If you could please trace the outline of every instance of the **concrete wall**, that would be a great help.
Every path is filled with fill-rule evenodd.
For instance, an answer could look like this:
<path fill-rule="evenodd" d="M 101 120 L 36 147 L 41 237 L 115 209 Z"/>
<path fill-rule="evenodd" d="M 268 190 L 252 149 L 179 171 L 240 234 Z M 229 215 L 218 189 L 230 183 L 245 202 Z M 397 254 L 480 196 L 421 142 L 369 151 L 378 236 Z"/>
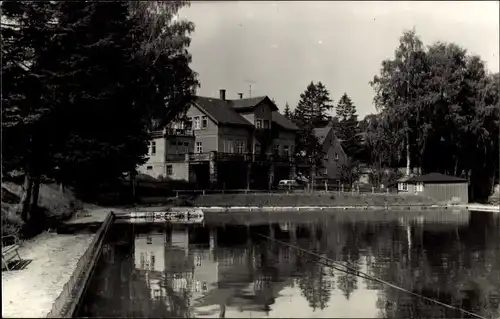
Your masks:
<path fill-rule="evenodd" d="M 195 138 L 194 147 L 194 152 L 197 152 L 196 142 L 201 142 L 202 148 L 202 152 L 218 151 L 218 135 L 219 129 L 216 123 L 208 116 L 197 107 L 195 105 L 191 105 L 186 114 L 187 117 L 193 119 L 192 123 L 192 127 L 194 131 Z M 195 129 L 195 123 L 194 118 L 199 117 L 200 119 L 200 124 L 201 126 L 203 116 L 207 116 L 207 127 L 205 128 Z"/>
<path fill-rule="evenodd" d="M 165 161 L 166 139 L 163 137 L 158 137 L 152 139 L 150 143 L 148 153 L 148 157 L 146 163 L 138 167 L 138 173 L 151 176 L 157 178 L 160 176 L 165 176 Z M 155 152 L 153 153 L 154 148 Z"/>
<path fill-rule="evenodd" d="M 189 163 L 187 162 L 167 162 L 165 166 L 165 169 L 166 177 L 176 180 L 182 180 L 189 181 Z"/>

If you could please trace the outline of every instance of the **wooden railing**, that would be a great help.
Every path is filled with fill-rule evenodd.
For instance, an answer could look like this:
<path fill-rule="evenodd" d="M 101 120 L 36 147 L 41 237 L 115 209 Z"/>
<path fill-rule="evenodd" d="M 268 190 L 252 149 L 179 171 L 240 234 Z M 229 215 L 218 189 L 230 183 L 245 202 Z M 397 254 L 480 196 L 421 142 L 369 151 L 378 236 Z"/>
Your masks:
<path fill-rule="evenodd" d="M 166 133 L 167 135 L 182 136 L 194 136 L 194 131 L 189 129 L 181 129 L 168 128 L 166 129 Z"/>
<path fill-rule="evenodd" d="M 219 152 L 208 152 L 204 153 L 191 153 L 187 154 L 187 161 L 208 161 L 212 160 L 217 161 L 228 161 L 251 162 L 261 162 L 284 163 L 311 164 L 311 160 L 308 158 L 299 158 L 289 155 L 267 154 L 238 153 Z M 167 161 L 180 161 L 184 155 L 180 154 L 167 154 L 166 157 Z"/>

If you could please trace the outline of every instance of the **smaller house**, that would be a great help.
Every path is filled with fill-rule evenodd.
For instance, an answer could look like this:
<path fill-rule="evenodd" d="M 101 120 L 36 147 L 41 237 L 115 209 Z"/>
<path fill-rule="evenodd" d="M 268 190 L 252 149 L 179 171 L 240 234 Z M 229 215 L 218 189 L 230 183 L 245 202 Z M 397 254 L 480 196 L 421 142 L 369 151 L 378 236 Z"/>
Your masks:
<path fill-rule="evenodd" d="M 406 182 L 407 192 L 414 194 L 421 194 L 425 196 L 433 198 L 440 202 L 468 203 L 468 183 L 467 179 L 436 173 L 431 173 L 425 175 L 410 177 Z"/>
<path fill-rule="evenodd" d="M 408 180 L 412 178 L 414 176 L 412 175 L 406 175 L 408 176 L 404 176 L 397 180 L 397 187 L 398 193 L 407 193 L 408 191 Z"/>
<path fill-rule="evenodd" d="M 333 126 L 330 124 L 321 128 L 315 128 L 314 132 L 319 142 L 323 147 L 324 155 L 323 164 L 322 162 L 323 167 L 316 173 L 316 178 L 327 181 L 338 181 L 340 178 L 340 172 L 341 168 L 347 161 L 347 156 L 342 147 L 340 140 L 336 136 Z"/>

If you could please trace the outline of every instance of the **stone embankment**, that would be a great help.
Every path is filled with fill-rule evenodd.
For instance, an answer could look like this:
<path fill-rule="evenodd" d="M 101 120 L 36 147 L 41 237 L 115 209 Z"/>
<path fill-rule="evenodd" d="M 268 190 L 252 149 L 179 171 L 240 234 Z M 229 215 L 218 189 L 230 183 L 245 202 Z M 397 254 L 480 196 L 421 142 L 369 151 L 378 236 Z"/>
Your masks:
<path fill-rule="evenodd" d="M 9 318 L 63 317 L 75 307 L 75 303 L 79 298 L 82 292 L 82 287 L 92 268 L 97 259 L 106 230 L 112 222 L 112 215 L 109 209 L 95 209 L 87 212 L 82 216 L 77 216 L 69 223 L 76 224 L 80 221 L 84 223 L 91 221 L 98 222 L 102 224 L 97 233 L 79 234 L 68 235 L 45 232 L 22 244 L 18 252 L 26 265 L 23 270 L 2 271 L 2 317 Z"/>

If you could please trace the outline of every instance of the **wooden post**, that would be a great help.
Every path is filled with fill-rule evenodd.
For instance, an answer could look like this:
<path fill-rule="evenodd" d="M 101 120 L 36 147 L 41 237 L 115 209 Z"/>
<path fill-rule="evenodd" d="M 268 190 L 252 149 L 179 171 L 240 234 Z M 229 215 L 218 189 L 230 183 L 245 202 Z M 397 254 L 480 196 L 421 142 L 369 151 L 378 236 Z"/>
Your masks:
<path fill-rule="evenodd" d="M 324 181 L 325 191 L 328 192 L 328 185 L 326 180 Z"/>
<path fill-rule="evenodd" d="M 342 183 L 341 188 L 341 192 L 344 192 L 344 186 Z"/>
<path fill-rule="evenodd" d="M 375 189 L 372 185 L 372 193 L 375 193 L 374 189 L 375 191 Z"/>

